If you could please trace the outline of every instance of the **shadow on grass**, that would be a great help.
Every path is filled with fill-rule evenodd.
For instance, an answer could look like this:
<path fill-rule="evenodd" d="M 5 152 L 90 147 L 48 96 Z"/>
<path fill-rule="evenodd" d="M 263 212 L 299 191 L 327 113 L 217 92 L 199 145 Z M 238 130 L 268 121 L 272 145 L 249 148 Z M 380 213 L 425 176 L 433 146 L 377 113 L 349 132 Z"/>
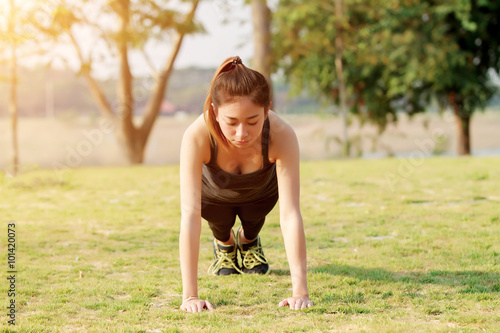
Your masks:
<path fill-rule="evenodd" d="M 389 282 L 400 282 L 414 284 L 434 284 L 452 287 L 463 287 L 458 293 L 496 293 L 500 292 L 500 274 L 488 272 L 476 271 L 449 271 L 437 270 L 426 272 L 393 272 L 379 268 L 372 269 L 356 267 L 344 265 L 330 265 L 323 266 L 309 269 L 310 273 L 324 273 L 333 275 L 349 277 L 360 280 L 365 280 Z"/>
<path fill-rule="evenodd" d="M 289 270 L 275 269 L 277 270 L 271 269 L 269 272 L 270 275 L 284 276 L 288 276 L 290 275 L 290 271 Z"/>

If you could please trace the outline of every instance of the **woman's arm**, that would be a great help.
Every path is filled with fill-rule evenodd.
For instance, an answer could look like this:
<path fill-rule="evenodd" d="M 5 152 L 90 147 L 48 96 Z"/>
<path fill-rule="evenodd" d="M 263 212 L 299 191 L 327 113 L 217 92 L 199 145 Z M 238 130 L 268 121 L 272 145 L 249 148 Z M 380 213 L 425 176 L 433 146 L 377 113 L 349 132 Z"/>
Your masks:
<path fill-rule="evenodd" d="M 291 127 L 285 125 L 280 127 L 279 134 L 275 136 L 273 142 L 275 149 L 279 193 L 280 223 L 283 235 L 292 280 L 293 296 L 286 299 L 280 302 L 278 306 L 284 306 L 288 305 L 292 309 L 301 309 L 312 306 L 309 296 L 307 284 L 306 244 L 302 217 L 300 210 L 300 182 L 299 167 L 300 159 L 298 142 L 295 133 Z"/>
<path fill-rule="evenodd" d="M 199 252 L 199 245 L 201 229 L 201 177 L 204 154 L 205 147 L 200 132 L 200 118 L 186 130 L 183 137 L 181 146 L 180 167 L 181 221 L 179 241 L 180 261 L 183 286 L 183 303 L 180 308 L 189 312 L 197 312 L 201 311 L 205 308 L 210 309 L 214 308 L 209 302 L 198 299 L 197 280 L 197 272 Z"/>

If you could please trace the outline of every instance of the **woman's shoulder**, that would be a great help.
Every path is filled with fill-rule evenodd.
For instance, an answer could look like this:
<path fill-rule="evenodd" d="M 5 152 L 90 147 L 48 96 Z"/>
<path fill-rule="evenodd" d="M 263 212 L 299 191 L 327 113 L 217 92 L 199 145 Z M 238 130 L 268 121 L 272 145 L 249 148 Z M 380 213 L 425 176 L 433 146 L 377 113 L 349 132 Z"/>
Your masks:
<path fill-rule="evenodd" d="M 204 133 L 207 134 L 209 133 L 208 130 L 203 114 L 201 114 L 188 126 L 185 132 L 185 135 L 200 134 Z"/>
<path fill-rule="evenodd" d="M 208 162 L 207 157 L 210 158 L 210 136 L 208 128 L 204 119 L 204 115 L 202 113 L 196 120 L 191 123 L 185 131 L 183 135 L 183 146 L 189 148 L 185 153 L 194 154 L 200 154 L 203 158 L 203 162 L 206 163 Z"/>
<path fill-rule="evenodd" d="M 273 140 L 278 140 L 276 142 L 285 141 L 291 137 L 289 136 L 295 136 L 295 132 L 291 125 L 287 123 L 284 119 L 274 112 L 270 110 L 268 115 L 270 124 L 270 134 Z"/>
<path fill-rule="evenodd" d="M 297 138 L 294 130 L 291 125 L 287 123 L 284 119 L 274 112 L 270 110 L 268 115 L 270 124 L 270 137 L 269 158 L 271 162 L 275 161 L 286 151 L 290 150 L 290 144 L 297 142 Z"/>

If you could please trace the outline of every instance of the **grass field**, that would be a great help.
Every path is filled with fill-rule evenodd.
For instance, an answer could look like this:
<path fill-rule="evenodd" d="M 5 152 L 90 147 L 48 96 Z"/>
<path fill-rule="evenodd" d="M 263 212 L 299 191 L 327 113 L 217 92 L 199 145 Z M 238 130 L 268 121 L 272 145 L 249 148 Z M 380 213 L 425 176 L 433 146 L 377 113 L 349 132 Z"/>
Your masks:
<path fill-rule="evenodd" d="M 267 276 L 212 277 L 205 273 L 212 260 L 211 233 L 205 222 L 202 229 L 199 274 L 200 296 L 210 300 L 217 308 L 213 311 L 190 315 L 179 310 L 182 292 L 178 256 L 179 209 L 178 166 L 74 169 L 61 174 L 51 170 L 30 171 L 15 178 L 0 175 L 1 246 L 7 253 L 7 223 L 16 222 L 16 327 L 9 326 L 5 314 L 0 325 L 3 332 L 217 332 L 333 332 L 337 331 L 398 332 L 500 332 L 500 158 L 475 158 L 390 159 L 376 160 L 337 160 L 302 163 L 302 208 L 308 244 L 308 279 L 313 308 L 299 312 L 277 307 L 278 302 L 290 295 L 291 283 L 279 225 L 278 206 L 269 216 L 260 236 L 273 271 Z M 2 313 L 7 313 L 7 262 L 3 259 L 0 287 Z"/>

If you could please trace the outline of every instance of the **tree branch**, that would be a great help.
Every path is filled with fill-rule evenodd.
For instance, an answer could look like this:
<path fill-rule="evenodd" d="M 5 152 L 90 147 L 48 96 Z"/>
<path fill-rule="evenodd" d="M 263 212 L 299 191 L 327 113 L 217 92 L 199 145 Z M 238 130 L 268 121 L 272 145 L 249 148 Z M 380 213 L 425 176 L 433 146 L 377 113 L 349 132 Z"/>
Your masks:
<path fill-rule="evenodd" d="M 182 28 L 181 31 L 178 30 L 175 36 L 171 53 L 164 65 L 158 80 L 157 80 L 152 97 L 148 102 L 142 124 L 139 129 L 141 137 L 143 141 L 143 145 L 145 145 L 147 141 L 148 135 L 152 128 L 160 110 L 160 106 L 165 94 L 165 88 L 172 71 L 174 63 L 181 46 L 184 37 L 186 33 Z M 194 0 L 190 11 L 186 14 L 184 23 L 192 22 L 199 0 Z"/>
<path fill-rule="evenodd" d="M 98 106 L 98 108 L 103 115 L 115 121 L 117 119 L 110 104 L 109 103 L 102 90 L 99 86 L 97 82 L 90 73 L 90 60 L 86 61 L 83 56 L 82 51 L 75 38 L 71 31 L 68 31 L 68 34 L 73 45 L 77 53 L 81 66 L 81 72 L 84 76 L 89 86 L 90 91 Z"/>
<path fill-rule="evenodd" d="M 155 69 L 153 64 L 151 60 L 142 47 L 140 50 L 140 51 L 145 60 L 148 67 L 153 78 L 157 81 L 160 79 L 160 73 Z"/>

